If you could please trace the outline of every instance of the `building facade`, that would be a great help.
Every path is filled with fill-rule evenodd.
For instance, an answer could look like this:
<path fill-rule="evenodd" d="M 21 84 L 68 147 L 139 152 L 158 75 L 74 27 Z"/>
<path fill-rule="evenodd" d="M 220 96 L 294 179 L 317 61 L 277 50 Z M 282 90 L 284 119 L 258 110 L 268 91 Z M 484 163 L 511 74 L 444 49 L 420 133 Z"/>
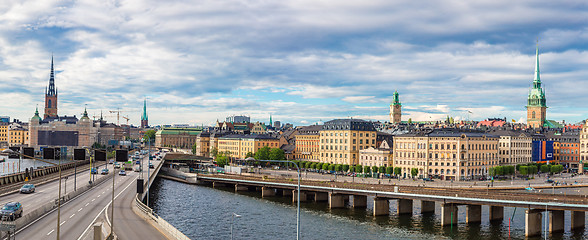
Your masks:
<path fill-rule="evenodd" d="M 323 125 L 312 125 L 310 126 L 302 127 L 298 130 L 298 134 L 295 137 L 295 158 L 298 160 L 310 161 L 314 161 L 318 162 L 320 158 L 320 131 Z"/>
<path fill-rule="evenodd" d="M 2 146 L 4 144 L 8 144 L 9 136 L 9 130 L 8 132 L 9 123 L 5 122 L 0 122 L 0 146 Z"/>
<path fill-rule="evenodd" d="M 260 149 L 266 146 L 270 148 L 279 148 L 280 146 L 279 139 L 275 136 L 267 134 L 249 134 L 251 135 L 236 134 L 224 135 L 226 136 L 219 137 L 218 142 L 218 152 L 227 153 L 231 159 L 245 159 L 248 152 L 249 153 L 256 153 Z"/>
<path fill-rule="evenodd" d="M 28 146 L 30 142 L 29 141 L 29 132 L 26 124 L 21 124 L 15 123 L 10 125 L 8 130 L 9 140 L 8 139 L 9 146 Z"/>
<path fill-rule="evenodd" d="M 98 136 L 100 128 L 99 124 L 95 125 L 89 118 L 86 111 L 84 111 L 83 117 L 78 120 L 75 116 L 71 117 L 66 116 L 60 117 L 49 117 L 43 120 L 42 121 L 37 110 L 29 123 L 29 132 L 30 146 L 36 148 L 43 146 L 62 146 L 91 147 L 96 142 L 98 142 Z"/>
<path fill-rule="evenodd" d="M 202 130 L 199 128 L 165 128 L 156 132 L 155 139 L 155 147 L 171 147 L 176 148 L 191 149 L 194 144 L 196 143 L 198 136 Z"/>
<path fill-rule="evenodd" d="M 580 131 L 579 135 L 580 149 L 580 159 L 578 172 L 583 173 L 585 169 L 581 166 L 585 163 L 588 163 L 588 119 L 584 124 Z"/>
<path fill-rule="evenodd" d="M 392 149 L 389 145 L 387 141 L 383 141 L 379 147 L 377 148 L 370 147 L 366 149 L 359 150 L 359 164 L 363 166 L 368 166 L 372 167 L 374 166 L 379 167 L 383 166 L 384 167 L 393 167 L 393 154 Z"/>
<path fill-rule="evenodd" d="M 400 123 L 401 121 L 401 104 L 399 100 L 399 95 L 397 91 L 395 91 L 393 95 L 393 101 L 390 105 L 390 123 Z"/>
<path fill-rule="evenodd" d="M 499 143 L 499 165 L 509 165 L 526 164 L 532 162 L 532 140 L 531 136 L 527 133 L 523 132 L 511 131 L 504 131 L 500 132 L 493 132 L 492 134 L 500 136 Z"/>
<path fill-rule="evenodd" d="M 536 52 L 536 57 L 535 72 L 532 87 L 529 92 L 527 104 L 527 123 L 528 127 L 534 128 L 538 128 L 542 127 L 545 123 L 546 119 L 546 109 L 547 109 L 545 93 L 541 85 L 539 63 L 538 46 Z"/>
<path fill-rule="evenodd" d="M 195 153 L 197 156 L 210 157 L 210 132 L 202 132 L 197 136 Z"/>
<path fill-rule="evenodd" d="M 326 163 L 355 165 L 359 164 L 359 151 L 371 147 L 376 147 L 376 130 L 371 122 L 358 119 L 338 119 L 325 122 L 321 129 L 319 138 L 320 142 L 320 162 Z"/>
<path fill-rule="evenodd" d="M 464 131 L 457 129 L 437 129 L 424 132 L 412 133 L 395 136 L 393 145 L 394 159 L 394 167 L 401 167 L 401 177 L 410 177 L 412 168 L 417 169 L 418 173 L 416 177 L 427 177 L 438 178 L 448 180 L 461 180 L 471 178 L 471 179 L 487 175 L 489 168 L 499 164 L 499 157 L 498 150 L 499 137 L 482 132 L 474 131 Z"/>

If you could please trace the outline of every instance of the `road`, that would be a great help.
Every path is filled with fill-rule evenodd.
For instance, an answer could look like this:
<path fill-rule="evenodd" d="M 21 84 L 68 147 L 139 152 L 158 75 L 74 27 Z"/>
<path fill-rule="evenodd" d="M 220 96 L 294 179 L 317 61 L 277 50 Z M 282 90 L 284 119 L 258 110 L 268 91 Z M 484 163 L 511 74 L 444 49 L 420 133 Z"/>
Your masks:
<path fill-rule="evenodd" d="M 0 197 L 0 203 L 3 205 L 8 202 L 20 202 L 23 206 L 23 215 L 25 215 L 29 212 L 46 203 L 55 201 L 58 197 L 59 181 L 55 180 L 48 183 L 36 186 L 36 189 L 34 193 L 28 194 L 14 193 L 5 195 Z M 82 187 L 87 186 L 90 179 L 90 173 L 88 169 L 87 171 L 79 172 L 77 174 L 76 188 L 79 189 Z M 69 175 L 63 175 L 69 179 L 62 181 L 62 195 L 69 193 L 74 191 L 74 174 Z M 93 176 L 97 179 L 104 177 L 104 175 L 95 175 Z M 104 162 L 100 162 L 98 166 L 102 169 L 104 166 Z M 110 165 L 109 170 L 112 171 L 112 165 Z"/>
<path fill-rule="evenodd" d="M 64 239 L 91 239 L 93 229 L 91 227 L 97 219 L 106 219 L 106 216 L 110 217 L 110 205 L 112 197 L 112 180 L 106 180 L 83 194 L 62 205 L 60 212 L 60 237 Z M 140 177 L 141 173 L 137 172 L 127 171 L 127 176 L 120 176 L 116 170 L 114 192 L 115 196 L 114 229 L 117 236 L 122 239 L 166 239 L 163 235 L 148 223 L 132 212 L 131 206 L 132 200 L 136 193 L 136 179 Z M 16 239 L 55 239 L 57 232 L 57 219 L 58 211 L 54 210 L 43 217 L 38 219 L 33 223 L 17 232 Z M 148 167 L 147 161 L 143 161 L 143 169 L 146 170 Z M 105 224 L 106 232 L 110 232 L 109 224 Z M 155 165 L 160 164 L 160 161 L 151 161 Z M 147 177 L 147 172 L 143 172 L 145 180 Z"/>

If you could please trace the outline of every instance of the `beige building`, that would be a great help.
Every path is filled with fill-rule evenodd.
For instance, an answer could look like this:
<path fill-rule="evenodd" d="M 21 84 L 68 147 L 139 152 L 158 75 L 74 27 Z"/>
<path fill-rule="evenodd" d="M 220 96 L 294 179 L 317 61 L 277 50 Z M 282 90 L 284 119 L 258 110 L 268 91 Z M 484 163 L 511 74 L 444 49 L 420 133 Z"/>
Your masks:
<path fill-rule="evenodd" d="M 297 160 L 312 161 L 319 161 L 320 157 L 320 131 L 323 125 L 313 125 L 300 128 L 297 135 L 295 135 L 295 157 Z"/>
<path fill-rule="evenodd" d="M 530 163 L 532 160 L 532 137 L 528 133 L 515 131 L 496 131 L 491 134 L 500 136 L 499 143 L 499 165 L 513 165 Z"/>
<path fill-rule="evenodd" d="M 580 133 L 579 137 L 580 145 L 580 158 L 579 171 L 577 172 L 581 173 L 585 171 L 582 165 L 585 163 L 588 163 L 588 119 L 583 126 Z"/>
<path fill-rule="evenodd" d="M 98 136 L 100 127 L 94 125 L 93 121 L 88 118 L 86 110 L 82 117 L 78 121 L 75 116 L 49 117 L 43 120 L 39 116 L 38 111 L 36 111 L 35 116 L 30 120 L 29 127 L 29 138 L 30 142 L 29 146 L 36 148 L 40 146 L 64 146 L 89 147 L 98 141 Z"/>
<path fill-rule="evenodd" d="M 393 154 L 392 149 L 389 145 L 387 141 L 383 141 L 379 147 L 377 148 L 370 147 L 359 151 L 359 164 L 363 166 L 367 166 L 374 167 L 372 166 L 381 167 L 381 166 L 388 167 L 393 167 Z"/>
<path fill-rule="evenodd" d="M 251 129 L 250 132 L 252 134 L 263 134 L 267 133 L 267 129 L 264 123 L 257 122 L 253 124 Z"/>
<path fill-rule="evenodd" d="M 468 178 L 474 178 L 487 175 L 489 168 L 499 164 L 499 158 L 498 149 L 499 137 L 481 132 L 469 131 L 464 131 L 456 129 L 437 129 L 424 132 L 414 133 L 395 136 L 394 141 L 394 167 L 400 167 L 402 170 L 401 177 L 411 177 L 411 169 L 415 168 L 418 169 L 417 177 L 434 177 L 449 180 L 460 180 Z"/>
<path fill-rule="evenodd" d="M 321 129 L 319 138 L 320 140 L 320 162 L 335 164 L 344 164 L 355 165 L 359 164 L 359 151 L 367 148 L 376 146 L 376 130 L 373 125 L 373 123 L 358 119 L 338 119 L 325 122 Z"/>
<path fill-rule="evenodd" d="M 218 142 L 218 149 L 219 153 L 224 152 L 229 153 L 229 157 L 232 159 L 245 159 L 248 152 L 254 153 L 256 152 L 261 148 L 267 146 L 271 148 L 280 148 L 280 143 L 278 138 L 271 135 L 261 134 L 241 135 L 243 134 L 234 134 L 230 135 L 219 137 Z"/>
<path fill-rule="evenodd" d="M 9 146 L 28 146 L 30 142 L 29 139 L 29 132 L 27 128 L 26 129 L 27 124 L 14 123 L 9 126 L 8 131 L 8 136 L 9 134 L 8 140 Z"/>
<path fill-rule="evenodd" d="M 195 153 L 197 156 L 210 157 L 210 137 L 211 133 L 209 132 L 202 132 L 197 136 L 196 145 L 196 153 Z"/>
<path fill-rule="evenodd" d="M 165 128 L 156 132 L 155 139 L 155 147 L 172 147 L 177 148 L 190 149 L 195 144 L 199 134 L 202 130 L 199 128 Z"/>

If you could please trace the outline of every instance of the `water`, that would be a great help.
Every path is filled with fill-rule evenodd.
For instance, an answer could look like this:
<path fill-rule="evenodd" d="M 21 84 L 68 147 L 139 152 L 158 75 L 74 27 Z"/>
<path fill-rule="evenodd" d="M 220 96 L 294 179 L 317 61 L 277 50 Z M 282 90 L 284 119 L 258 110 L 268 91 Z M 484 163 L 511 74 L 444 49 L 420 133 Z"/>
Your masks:
<path fill-rule="evenodd" d="M 40 167 L 47 166 L 54 166 L 54 165 L 44 162 L 31 159 L 24 159 L 20 160 L 20 164 L 18 158 L 8 158 L 5 156 L 0 156 L 0 176 L 5 175 L 13 174 L 18 172 L 19 164 L 21 171 L 25 171 L 25 168 L 29 168 L 34 167 L 35 169 Z M 46 161 L 58 164 L 60 160 L 44 160 Z M 61 164 L 71 162 L 71 160 L 61 160 Z"/>
<path fill-rule="evenodd" d="M 150 205 L 159 215 L 192 239 L 230 239 L 231 222 L 233 221 L 233 239 L 296 239 L 296 204 L 291 202 L 291 197 L 275 197 L 262 199 L 259 192 L 233 193 L 233 188 L 219 189 L 186 184 L 164 179 L 159 179 L 154 182 L 150 194 L 151 198 Z M 458 224 L 451 227 L 441 227 L 439 216 L 432 214 L 420 214 L 420 201 L 414 201 L 414 214 L 398 216 L 395 212 L 396 202 L 390 201 L 391 216 L 372 217 L 371 199 L 368 199 L 368 209 L 329 209 L 327 203 L 301 203 L 301 239 L 524 239 L 525 209 L 505 208 L 504 221 L 492 224 L 488 222 L 488 206 L 483 206 L 482 224 L 465 224 L 465 207 L 460 207 Z M 566 232 L 547 236 L 551 239 L 588 239 L 588 233 L 584 231 L 570 233 L 569 226 L 570 213 L 566 211 Z M 508 232 L 508 219 L 512 216 L 514 211 L 514 215 L 510 238 Z M 232 220 L 233 212 L 242 216 Z M 542 236 L 528 239 L 543 239 Z M 440 213 L 438 203 L 436 212 Z"/>

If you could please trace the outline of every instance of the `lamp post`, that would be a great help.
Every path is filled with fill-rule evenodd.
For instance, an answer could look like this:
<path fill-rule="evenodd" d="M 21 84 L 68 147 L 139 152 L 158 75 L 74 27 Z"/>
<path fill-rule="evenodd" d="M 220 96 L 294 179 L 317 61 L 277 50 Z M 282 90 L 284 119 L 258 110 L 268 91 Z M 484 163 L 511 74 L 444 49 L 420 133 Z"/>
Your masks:
<path fill-rule="evenodd" d="M 299 240 L 300 238 L 300 177 L 301 179 L 300 169 L 297 163 L 287 160 L 258 160 L 256 161 L 264 162 L 268 162 L 287 163 L 292 163 L 296 166 L 297 170 L 298 181 L 297 188 L 297 238 L 295 239 Z"/>
<path fill-rule="evenodd" d="M 147 135 L 148 141 L 148 149 L 149 147 L 148 154 L 148 167 L 147 182 L 146 197 L 146 201 L 148 207 L 149 205 L 149 198 L 150 180 L 150 169 L 151 161 L 150 163 L 151 157 L 151 148 L 150 137 L 151 136 Z"/>
<path fill-rule="evenodd" d="M 231 225 L 230 229 L 231 233 L 231 240 L 233 240 L 233 226 L 234 218 L 238 218 L 242 216 L 240 215 L 239 215 L 233 212 L 232 214 Z"/>

